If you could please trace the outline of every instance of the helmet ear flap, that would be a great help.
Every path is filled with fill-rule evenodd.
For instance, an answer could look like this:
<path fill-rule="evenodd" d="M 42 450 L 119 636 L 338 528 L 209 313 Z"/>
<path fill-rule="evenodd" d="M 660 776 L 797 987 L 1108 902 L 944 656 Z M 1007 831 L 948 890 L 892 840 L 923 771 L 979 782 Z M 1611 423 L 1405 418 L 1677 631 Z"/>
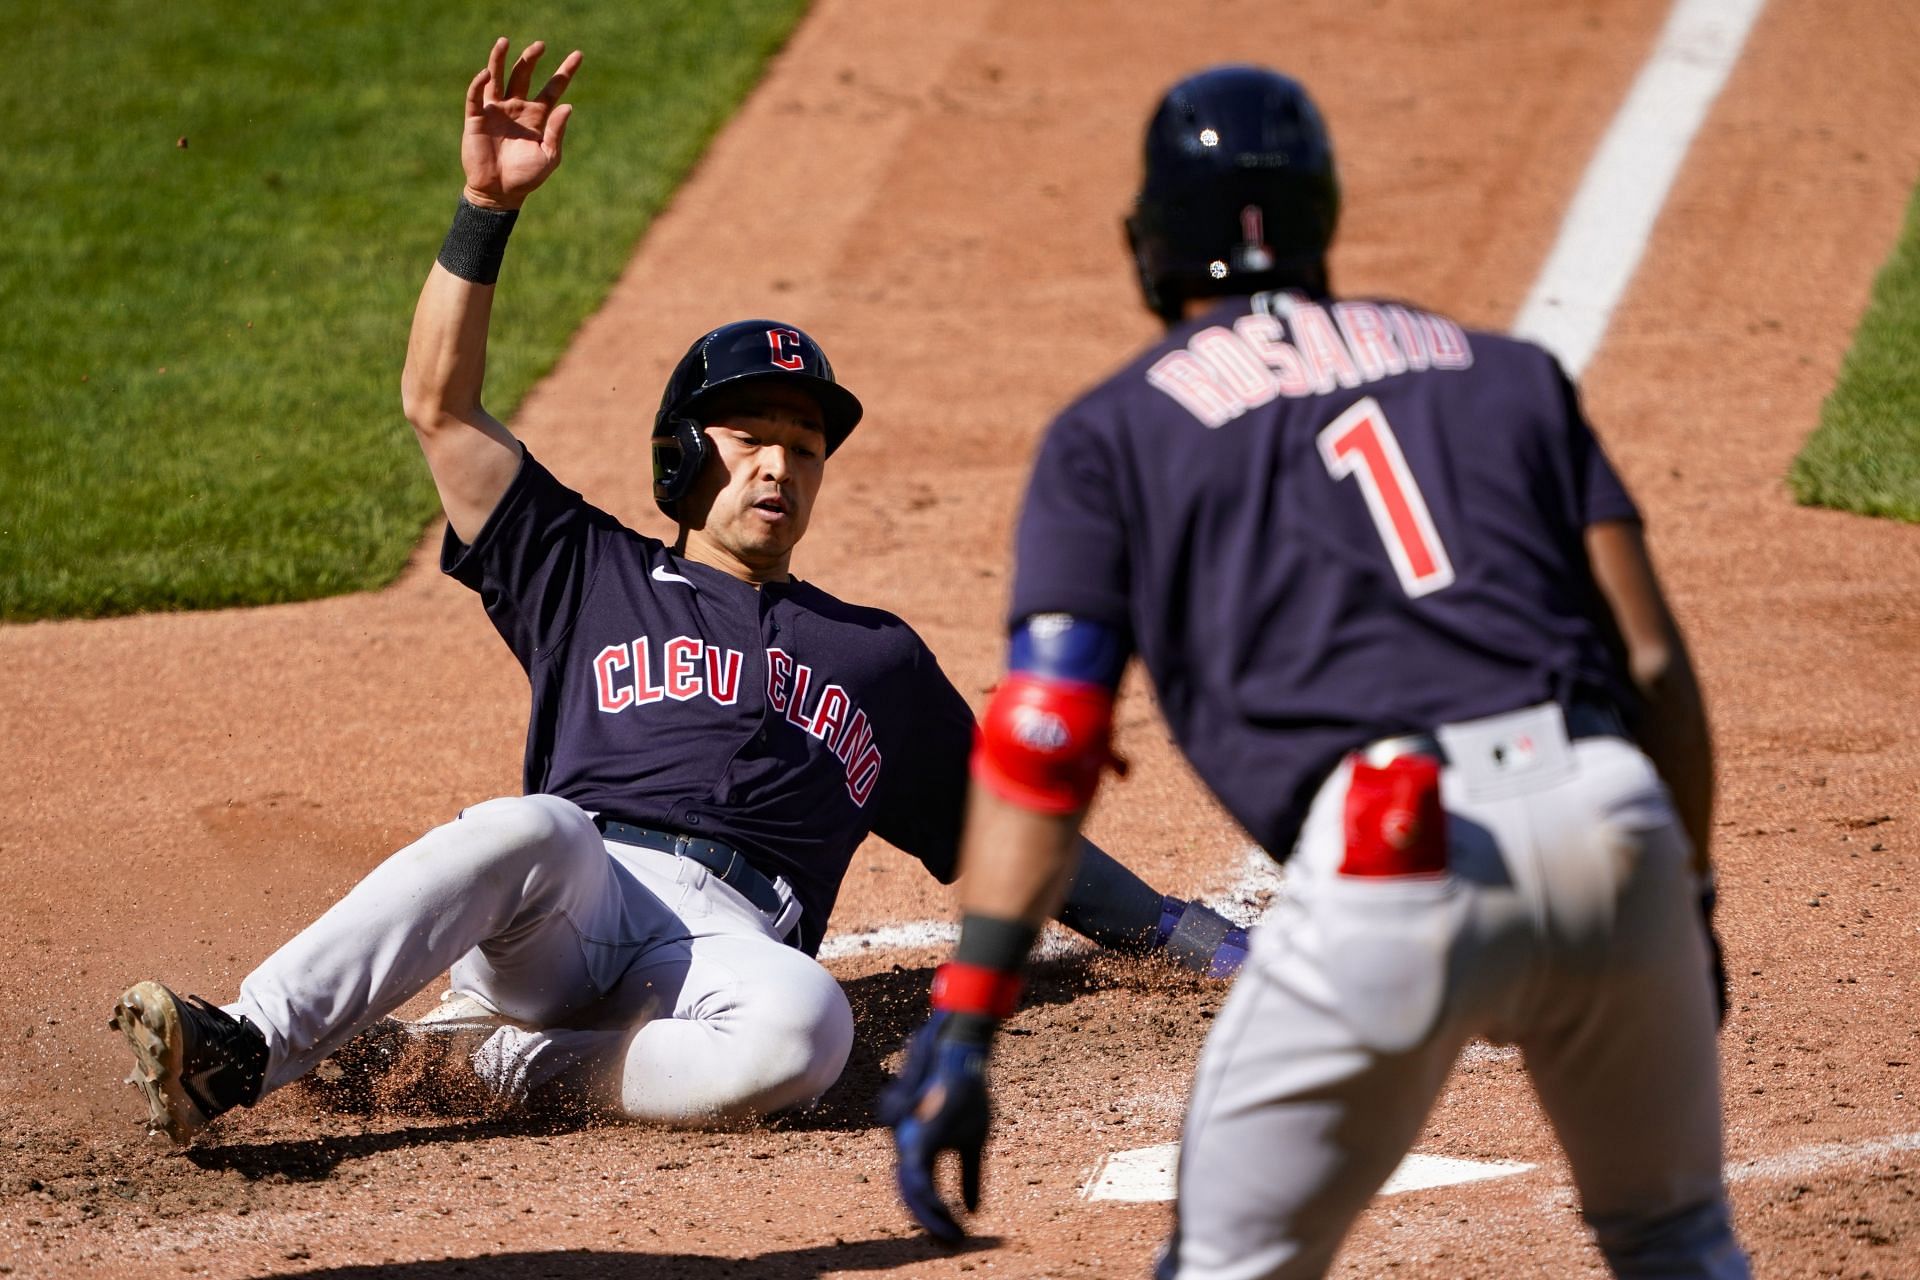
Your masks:
<path fill-rule="evenodd" d="M 653 494 L 656 504 L 669 518 L 679 519 L 678 505 L 691 489 L 704 467 L 711 445 L 700 423 L 684 415 L 671 415 L 664 420 L 652 438 Z"/>
<path fill-rule="evenodd" d="M 1170 296 L 1157 261 L 1158 256 L 1150 244 L 1140 214 L 1136 211 L 1123 218 L 1123 229 L 1129 253 L 1135 265 L 1137 281 L 1146 307 L 1170 326 L 1178 321 L 1180 313 L 1180 299 Z"/>

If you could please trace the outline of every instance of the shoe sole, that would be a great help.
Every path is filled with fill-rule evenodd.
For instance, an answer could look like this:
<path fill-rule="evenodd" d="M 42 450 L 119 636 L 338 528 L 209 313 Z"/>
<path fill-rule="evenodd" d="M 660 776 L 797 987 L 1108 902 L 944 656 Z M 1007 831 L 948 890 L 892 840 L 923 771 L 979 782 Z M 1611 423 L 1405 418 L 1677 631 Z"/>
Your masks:
<path fill-rule="evenodd" d="M 400 1025 L 411 1033 L 430 1034 L 451 1031 L 492 1031 L 504 1026 L 528 1026 L 497 1012 L 468 993 L 449 989 L 441 997 L 437 1005 L 413 1021 L 400 1021 Z"/>
<path fill-rule="evenodd" d="M 148 1135 L 163 1134 L 178 1146 L 185 1146 L 208 1122 L 185 1091 L 181 1082 L 184 1049 L 184 1033 L 174 993 L 158 982 L 146 981 L 127 989 L 116 1004 L 112 1026 L 121 1032 L 135 1057 L 136 1067 L 126 1080 L 142 1088 L 149 1108 Z"/>

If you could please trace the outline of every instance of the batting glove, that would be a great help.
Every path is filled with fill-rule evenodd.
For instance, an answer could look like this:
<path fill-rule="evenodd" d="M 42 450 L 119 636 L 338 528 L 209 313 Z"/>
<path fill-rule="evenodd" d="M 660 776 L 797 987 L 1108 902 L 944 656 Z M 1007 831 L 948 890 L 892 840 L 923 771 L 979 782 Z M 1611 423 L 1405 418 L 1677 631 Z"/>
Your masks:
<path fill-rule="evenodd" d="M 986 1067 L 995 1020 L 937 1010 L 911 1039 L 900 1076 L 882 1094 L 879 1105 L 880 1119 L 892 1128 L 896 1152 L 896 1178 L 902 1201 L 915 1220 L 931 1235 L 947 1244 L 962 1241 L 966 1234 L 936 1186 L 936 1165 L 943 1151 L 956 1151 L 961 1161 L 961 1201 L 970 1213 L 980 1203 L 982 1162 L 990 1115 Z"/>
<path fill-rule="evenodd" d="M 1249 946 L 1248 932 L 1202 902 L 1184 900 L 1167 894 L 1163 899 L 1162 910 L 1153 950 L 1181 967 L 1214 979 L 1232 979 L 1244 964 Z"/>

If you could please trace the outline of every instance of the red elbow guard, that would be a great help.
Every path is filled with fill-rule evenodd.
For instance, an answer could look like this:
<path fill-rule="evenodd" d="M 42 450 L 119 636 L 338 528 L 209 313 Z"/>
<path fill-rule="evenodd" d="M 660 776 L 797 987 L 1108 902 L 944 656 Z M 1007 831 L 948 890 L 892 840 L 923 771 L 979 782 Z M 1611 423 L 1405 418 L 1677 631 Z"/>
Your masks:
<path fill-rule="evenodd" d="M 997 795 L 1029 809 L 1046 814 L 1069 814 L 1086 808 L 1098 787 L 1102 768 L 1112 760 L 1109 749 L 1114 693 L 1095 685 L 1013 673 L 996 689 L 976 739 L 972 765 L 973 777 Z"/>

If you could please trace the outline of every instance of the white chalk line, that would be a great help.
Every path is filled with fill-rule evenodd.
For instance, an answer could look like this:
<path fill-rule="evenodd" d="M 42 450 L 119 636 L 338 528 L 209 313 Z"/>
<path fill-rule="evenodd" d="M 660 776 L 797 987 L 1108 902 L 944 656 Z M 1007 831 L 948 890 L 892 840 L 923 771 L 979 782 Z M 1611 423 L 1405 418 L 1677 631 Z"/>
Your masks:
<path fill-rule="evenodd" d="M 1142 1203 L 1173 1199 L 1179 1147 L 1176 1142 L 1115 1153 L 1103 1159 L 1083 1185 L 1080 1193 L 1084 1199 Z M 1511 1176 L 1531 1170 L 1535 1165 L 1508 1161 L 1475 1161 L 1417 1153 L 1406 1156 L 1377 1193 L 1383 1196 Z"/>
<path fill-rule="evenodd" d="M 1920 1150 L 1920 1132 L 1857 1141 L 1813 1144 L 1774 1155 L 1729 1162 L 1724 1169 L 1728 1183 L 1796 1178 Z M 1113 1153 L 1100 1161 L 1083 1184 L 1081 1194 L 1084 1199 L 1142 1203 L 1174 1199 L 1179 1145 L 1169 1143 Z M 1535 1164 L 1503 1160 L 1479 1161 L 1416 1153 L 1407 1156 L 1376 1194 L 1383 1196 L 1510 1177 L 1534 1170 Z"/>
<path fill-rule="evenodd" d="M 929 950 L 951 945 L 958 939 L 958 925 L 950 921 L 919 921 L 841 935 L 829 934 L 823 941 L 816 956 L 823 961 L 850 957 L 873 952 Z M 1091 944 L 1079 936 L 1056 926 L 1049 926 L 1033 953 L 1039 958 L 1046 959 L 1093 949 Z"/>
<path fill-rule="evenodd" d="M 828 933 L 817 953 L 819 960 L 835 960 L 874 952 L 934 949 L 954 942 L 958 935 L 957 924 L 949 920 L 924 920 L 841 934 Z M 1203 899 L 1237 924 L 1247 926 L 1255 923 L 1283 881 L 1283 869 L 1256 845 L 1243 852 L 1239 878 L 1222 894 L 1203 895 Z M 1087 947 L 1078 937 L 1054 926 L 1043 937 L 1039 952 L 1042 957 L 1071 953 Z"/>
<path fill-rule="evenodd" d="M 837 935 L 829 933 L 823 940 L 816 957 L 823 961 L 843 958 L 875 950 L 924 950 L 957 941 L 958 927 L 954 922 L 929 920 L 884 927 L 855 933 Z"/>
<path fill-rule="evenodd" d="M 1651 232 L 1694 137 L 1736 62 L 1764 0 L 1677 0 L 1656 45 L 1590 161 L 1546 261 L 1514 324 L 1515 333 L 1555 352 L 1570 375 L 1578 376 L 1601 343 L 1615 308 L 1637 268 Z"/>
<path fill-rule="evenodd" d="M 1775 1155 L 1730 1162 L 1726 1167 L 1726 1178 L 1730 1183 L 1754 1180 L 1780 1180 L 1810 1175 L 1838 1165 L 1862 1164 L 1881 1158 L 1920 1150 L 1920 1132 L 1910 1132 L 1877 1139 L 1812 1144 Z"/>

